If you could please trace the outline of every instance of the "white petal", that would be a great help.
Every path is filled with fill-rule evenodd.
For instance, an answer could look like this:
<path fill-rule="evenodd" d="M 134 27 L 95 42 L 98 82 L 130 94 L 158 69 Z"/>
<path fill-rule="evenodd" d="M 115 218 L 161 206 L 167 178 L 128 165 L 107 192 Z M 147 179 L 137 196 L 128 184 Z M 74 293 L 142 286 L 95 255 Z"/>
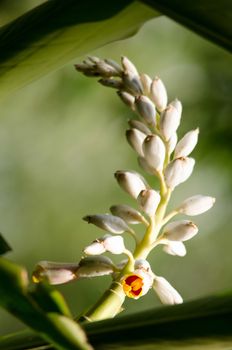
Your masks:
<path fill-rule="evenodd" d="M 185 157 L 186 157 L 192 152 L 196 145 L 198 141 L 199 128 L 196 129 L 191 131 L 185 134 L 184 136 L 178 143 L 175 150 L 174 158 Z"/>
<path fill-rule="evenodd" d="M 135 172 L 129 171 L 117 171 L 115 174 L 115 178 L 116 178 L 120 186 L 129 194 L 134 198 L 136 199 L 141 191 L 147 188 L 148 187 L 144 178 L 139 174 Z"/>
<path fill-rule="evenodd" d="M 214 204 L 216 199 L 213 197 L 200 195 L 196 195 L 186 199 L 179 207 L 177 210 L 181 213 L 191 216 L 193 216 L 201 214 L 205 212 L 210 209 Z"/>
<path fill-rule="evenodd" d="M 183 158 L 178 158 L 169 163 L 164 173 L 165 177 L 165 180 L 168 187 L 173 189 L 174 188 L 181 183 L 185 181 L 189 178 L 192 173 L 195 164 L 195 160 L 192 158 L 185 157 L 187 158 L 185 158 L 181 157 Z"/>
<path fill-rule="evenodd" d="M 175 221 L 170 223 L 166 225 L 163 231 L 164 237 L 172 241 L 185 241 L 190 239 L 195 236 L 198 232 L 198 228 L 197 227 L 193 222 L 186 220 L 181 220 L 179 221 Z"/>
<path fill-rule="evenodd" d="M 171 255 L 175 255 L 180 256 L 182 257 L 186 255 L 186 249 L 183 243 L 179 241 L 169 241 L 166 245 L 165 243 L 163 250 L 167 253 Z"/>
<path fill-rule="evenodd" d="M 156 276 L 154 280 L 154 282 L 153 287 L 159 298 L 162 303 L 165 304 L 170 305 L 179 304 L 183 302 L 183 300 L 179 293 L 177 292 L 175 288 L 173 288 L 169 282 L 164 278 L 159 276 Z"/>
<path fill-rule="evenodd" d="M 159 111 L 163 111 L 166 108 L 167 104 L 167 92 L 162 80 L 157 77 L 152 81 L 151 88 L 151 97 L 154 102 L 156 106 Z"/>
<path fill-rule="evenodd" d="M 135 151 L 141 156 L 143 156 L 143 150 L 142 145 L 146 137 L 146 134 L 134 128 L 126 131 L 126 137 L 128 142 Z"/>
<path fill-rule="evenodd" d="M 122 237 L 120 236 L 111 236 L 106 238 L 105 238 L 103 242 L 104 246 L 106 250 L 107 251 L 112 253 L 113 254 L 122 254 L 125 250 L 124 241 Z"/>
<path fill-rule="evenodd" d="M 148 135 L 145 139 L 143 143 L 143 148 L 144 156 L 149 166 L 153 167 L 156 171 L 160 171 L 162 170 L 165 157 L 165 146 L 163 142 L 159 136 L 155 135 Z"/>
<path fill-rule="evenodd" d="M 84 250 L 83 250 L 86 255 L 99 255 L 105 252 L 106 251 L 104 245 L 103 246 L 102 242 L 101 242 L 96 241 L 84 248 Z"/>
<path fill-rule="evenodd" d="M 178 111 L 173 105 L 169 104 L 167 108 L 162 112 L 160 120 L 160 130 L 166 141 L 168 141 L 174 134 L 179 126 L 181 117 L 181 115 Z"/>
<path fill-rule="evenodd" d="M 143 269 L 147 271 L 147 272 L 151 271 L 151 269 L 150 265 L 148 261 L 144 259 L 138 259 L 136 260 L 135 261 L 135 265 L 134 263 L 135 270 Z"/>
<path fill-rule="evenodd" d="M 87 221 L 87 222 L 95 225 L 104 230 L 115 234 L 119 234 L 128 231 L 126 232 L 130 232 L 132 231 L 128 225 L 126 224 L 124 220 L 119 217 L 113 215 L 107 214 L 98 214 L 94 215 L 88 215 L 83 218 L 83 220 Z"/>
<path fill-rule="evenodd" d="M 141 191 L 137 199 L 139 204 L 145 213 L 151 217 L 155 215 L 155 213 L 160 201 L 160 195 L 157 191 L 150 189 L 146 190 Z"/>

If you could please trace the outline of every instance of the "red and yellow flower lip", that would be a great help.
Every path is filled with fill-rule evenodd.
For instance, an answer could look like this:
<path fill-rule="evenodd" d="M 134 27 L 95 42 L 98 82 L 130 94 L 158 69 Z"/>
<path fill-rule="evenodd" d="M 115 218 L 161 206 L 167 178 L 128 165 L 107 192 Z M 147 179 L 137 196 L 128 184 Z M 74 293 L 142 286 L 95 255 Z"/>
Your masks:
<path fill-rule="evenodd" d="M 137 299 L 142 296 L 146 294 L 151 287 L 153 282 L 153 276 L 148 272 L 143 269 L 139 269 L 134 271 L 134 272 L 123 277 L 121 281 L 124 292 L 129 298 Z"/>

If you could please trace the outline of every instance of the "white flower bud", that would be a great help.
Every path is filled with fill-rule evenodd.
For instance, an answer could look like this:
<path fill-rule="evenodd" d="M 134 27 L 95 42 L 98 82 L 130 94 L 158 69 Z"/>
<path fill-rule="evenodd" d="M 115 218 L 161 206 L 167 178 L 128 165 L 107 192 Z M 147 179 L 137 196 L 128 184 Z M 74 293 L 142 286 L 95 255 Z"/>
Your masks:
<path fill-rule="evenodd" d="M 125 250 L 124 241 L 122 237 L 120 236 L 109 236 L 104 239 L 103 243 L 106 250 L 107 251 L 113 254 L 122 254 Z"/>
<path fill-rule="evenodd" d="M 87 221 L 89 223 L 93 224 L 106 231 L 109 232 L 116 234 L 120 234 L 126 232 L 133 232 L 133 231 L 120 217 L 108 214 L 99 214 L 95 215 L 88 215 L 83 218 L 83 220 Z"/>
<path fill-rule="evenodd" d="M 157 191 L 150 189 L 146 190 L 141 191 L 137 199 L 139 204 L 143 210 L 147 215 L 151 217 L 154 216 L 155 213 L 160 201 L 160 195 Z"/>
<path fill-rule="evenodd" d="M 171 137 L 168 142 L 168 146 L 169 154 L 171 154 L 174 150 L 176 146 L 178 139 L 177 133 L 175 132 Z"/>
<path fill-rule="evenodd" d="M 143 156 L 143 151 L 142 146 L 143 142 L 146 137 L 146 134 L 145 134 L 140 131 L 136 129 L 130 129 L 126 131 L 126 137 L 128 142 L 135 151 L 141 156 Z"/>
<path fill-rule="evenodd" d="M 185 241 L 190 239 L 195 236 L 198 232 L 198 228 L 197 227 L 193 222 L 186 220 L 181 220 L 179 221 L 175 221 L 170 223 L 166 225 L 163 231 L 163 235 L 165 239 L 166 238 L 171 241 Z"/>
<path fill-rule="evenodd" d="M 135 66 L 127 57 L 123 56 L 122 55 L 121 60 L 122 66 L 125 72 L 129 72 L 133 74 L 134 75 L 138 75 L 138 72 Z"/>
<path fill-rule="evenodd" d="M 192 152 L 196 145 L 198 141 L 199 128 L 196 129 L 191 131 L 185 134 L 183 138 L 179 141 L 176 147 L 174 155 L 174 158 L 185 157 L 186 157 Z"/>
<path fill-rule="evenodd" d="M 114 68 L 114 69 L 118 74 L 119 75 L 123 74 L 122 73 L 122 70 L 120 65 L 118 63 L 111 59 L 104 59 L 104 63 L 105 62 L 109 65 Z"/>
<path fill-rule="evenodd" d="M 129 171 L 117 171 L 115 174 L 115 179 L 116 177 L 117 181 L 121 187 L 123 189 L 134 198 L 136 199 L 141 191 L 147 188 L 148 186 L 146 183 L 145 179 L 139 174 L 135 172 Z"/>
<path fill-rule="evenodd" d="M 104 246 L 102 242 L 103 241 L 97 240 L 95 241 L 86 247 L 83 249 L 85 250 L 83 250 L 86 255 L 99 255 L 105 252 L 106 251 Z"/>
<path fill-rule="evenodd" d="M 106 61 L 101 60 L 95 64 L 97 72 L 103 77 L 107 77 L 118 76 L 118 72 L 110 65 L 105 62 Z"/>
<path fill-rule="evenodd" d="M 114 265 L 112 261 L 108 257 L 102 256 L 89 256 L 91 257 L 86 257 L 80 260 L 79 265 L 77 272 L 77 277 L 80 278 L 87 278 L 113 274 L 114 270 Z"/>
<path fill-rule="evenodd" d="M 135 107 L 138 113 L 144 120 L 148 125 L 155 126 L 156 124 L 156 110 L 154 105 L 148 97 L 143 95 L 141 95 L 135 98 Z"/>
<path fill-rule="evenodd" d="M 143 143 L 143 148 L 144 156 L 147 162 L 151 167 L 157 171 L 161 171 L 163 169 L 163 165 L 165 157 L 165 146 L 163 142 L 159 136 L 155 135 L 148 135 L 145 139 Z"/>
<path fill-rule="evenodd" d="M 137 259 L 136 261 L 135 259 L 135 263 L 134 266 L 135 270 L 142 269 L 146 270 L 147 272 L 151 271 L 151 269 L 150 265 L 148 261 L 143 259 Z"/>
<path fill-rule="evenodd" d="M 176 99 L 169 104 L 176 108 L 180 116 L 182 113 L 182 106 L 181 102 L 177 99 Z"/>
<path fill-rule="evenodd" d="M 152 79 L 146 74 L 141 74 L 140 77 L 140 79 L 142 83 L 144 94 L 149 95 L 150 95 L 151 86 L 152 82 Z"/>
<path fill-rule="evenodd" d="M 200 195 L 196 195 L 189 198 L 188 198 L 184 201 L 182 203 L 177 210 L 181 213 L 191 216 L 193 216 L 201 214 L 205 212 L 211 208 L 215 202 L 216 199 L 213 197 Z"/>
<path fill-rule="evenodd" d="M 130 224 L 136 224 L 143 223 L 146 221 L 145 219 L 140 212 L 134 209 L 127 205 L 113 205 L 115 206 L 111 206 L 110 210 L 112 213 L 112 214 L 122 218 L 124 221 Z"/>
<path fill-rule="evenodd" d="M 183 300 L 179 293 L 177 292 L 165 278 L 158 276 L 156 276 L 154 280 L 153 287 L 159 298 L 162 303 L 165 304 L 170 305 L 179 304 L 183 302 Z"/>
<path fill-rule="evenodd" d="M 125 105 L 129 106 L 133 111 L 135 107 L 134 108 L 135 97 L 129 93 L 128 92 L 119 90 L 118 92 L 117 90 L 117 93 L 120 98 L 125 104 Z"/>
<path fill-rule="evenodd" d="M 176 255 L 182 257 L 186 255 L 186 249 L 184 244 L 180 241 L 168 241 L 168 243 L 164 245 L 163 251 L 164 251 L 168 254 L 172 255 Z"/>
<path fill-rule="evenodd" d="M 122 77 L 123 87 L 119 89 L 130 90 L 128 91 L 135 95 L 140 94 L 142 94 L 142 85 L 139 76 L 134 74 L 129 71 L 122 73 Z"/>
<path fill-rule="evenodd" d="M 148 164 L 145 158 L 143 157 L 138 157 L 138 163 L 143 170 L 149 174 L 154 175 L 154 169 L 149 165 Z"/>
<path fill-rule="evenodd" d="M 134 119 L 132 119 L 128 121 L 129 126 L 132 128 L 134 128 L 138 130 L 147 135 L 151 134 L 151 131 L 150 130 L 144 123 Z"/>
<path fill-rule="evenodd" d="M 152 100 L 155 104 L 156 108 L 160 111 L 162 111 L 166 108 L 167 104 L 167 92 L 162 80 L 157 77 L 152 81 L 151 88 L 151 92 L 150 90 Z"/>
<path fill-rule="evenodd" d="M 40 261 L 36 266 L 32 276 L 32 279 L 34 283 L 38 283 L 42 281 L 47 281 L 51 284 L 54 285 L 63 284 L 71 281 L 77 278 L 77 273 L 76 275 L 79 265 L 76 263 L 63 263 L 47 261 Z"/>
<path fill-rule="evenodd" d="M 176 131 L 179 126 L 181 117 L 181 115 L 179 112 L 173 105 L 169 104 L 166 109 L 162 112 L 160 120 L 160 130 L 166 141 L 168 141 L 173 135 Z"/>
<path fill-rule="evenodd" d="M 182 183 L 188 179 L 192 173 L 195 164 L 195 160 L 192 158 L 187 158 L 182 157 L 176 159 L 169 163 L 164 172 L 165 178 L 166 183 L 168 187 L 172 189 L 174 188 L 181 183 Z"/>
<path fill-rule="evenodd" d="M 118 89 L 119 89 L 119 90 L 123 88 L 123 85 L 121 81 L 113 78 L 103 78 L 97 81 L 99 82 L 99 83 L 104 86 L 113 88 Z"/>

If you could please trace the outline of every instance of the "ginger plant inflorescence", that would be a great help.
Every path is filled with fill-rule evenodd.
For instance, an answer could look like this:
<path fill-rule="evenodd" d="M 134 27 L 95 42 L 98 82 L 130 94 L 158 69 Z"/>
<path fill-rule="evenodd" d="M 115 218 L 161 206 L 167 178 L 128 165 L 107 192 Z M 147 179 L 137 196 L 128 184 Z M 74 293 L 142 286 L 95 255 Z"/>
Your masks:
<path fill-rule="evenodd" d="M 169 103 L 166 89 L 161 79 L 157 77 L 153 79 L 146 74 L 140 74 L 134 64 L 126 57 L 122 57 L 120 65 L 113 60 L 107 59 L 102 60 L 96 57 L 88 57 L 83 63 L 75 65 L 76 70 L 89 77 L 100 77 L 99 81 L 102 85 L 116 89 L 118 95 L 125 105 L 136 114 L 136 119 L 129 120 L 129 128 L 126 132 L 126 139 L 137 155 L 140 167 L 147 173 L 156 177 L 159 182 L 159 189 L 153 189 L 139 172 L 128 170 L 120 170 L 115 172 L 115 177 L 119 185 L 135 202 L 136 209 L 124 204 L 110 206 L 110 214 L 87 215 L 83 219 L 88 222 L 95 225 L 107 233 L 94 241 L 83 250 L 85 256 L 77 263 L 59 263 L 44 261 L 38 263 L 33 274 L 33 282 L 39 282 L 45 280 L 52 284 L 62 284 L 76 279 L 107 275 L 112 275 L 112 282 L 109 288 L 95 305 L 81 316 L 90 321 L 113 317 L 121 311 L 126 297 L 137 299 L 147 294 L 150 289 L 154 290 L 163 304 L 178 304 L 183 302 L 182 298 L 176 290 L 164 277 L 158 276 L 153 272 L 147 259 L 152 250 L 161 244 L 166 253 L 183 257 L 187 253 L 183 242 L 192 238 L 198 233 L 198 227 L 189 219 L 171 221 L 177 214 L 184 214 L 191 217 L 205 212 L 213 206 L 215 198 L 203 195 L 195 195 L 186 199 L 173 210 L 167 213 L 167 207 L 174 189 L 189 178 L 193 171 L 195 160 L 189 156 L 197 144 L 199 129 L 191 130 L 178 141 L 177 130 L 181 122 L 182 106 L 181 102 L 177 99 Z M 123 233 L 129 233 L 136 243 L 133 252 L 124 245 Z M 102 255 L 106 252 L 125 256 L 119 264 L 114 263 L 110 258 Z M 131 226 L 138 224 L 144 225 L 144 233 L 139 238 Z"/>

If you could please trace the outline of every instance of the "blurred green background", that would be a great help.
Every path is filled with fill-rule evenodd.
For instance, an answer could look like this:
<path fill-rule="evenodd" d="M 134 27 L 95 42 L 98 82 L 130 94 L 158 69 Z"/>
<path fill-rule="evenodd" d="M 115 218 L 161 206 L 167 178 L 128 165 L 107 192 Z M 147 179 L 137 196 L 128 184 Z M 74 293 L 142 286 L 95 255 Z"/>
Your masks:
<path fill-rule="evenodd" d="M 100 230 L 82 221 L 83 215 L 107 212 L 112 204 L 122 203 L 134 205 L 133 201 L 119 188 L 113 177 L 115 171 L 121 169 L 134 169 L 139 171 L 135 154 L 125 141 L 125 131 L 130 112 L 119 100 L 114 91 L 98 85 L 95 79 L 86 78 L 75 72 L 72 64 L 83 59 L 78 57 L 74 62 L 17 92 L 1 105 L 0 134 L 0 229 L 14 250 L 8 257 L 16 262 L 26 266 L 30 273 L 38 260 L 77 261 L 81 258 L 83 247 L 102 234 Z M 134 37 L 108 45 L 90 54 L 111 58 L 118 61 L 121 55 L 127 55 L 137 66 L 139 71 L 160 76 L 167 86 L 170 101 L 177 96 L 182 102 L 184 107 L 182 124 L 179 130 L 180 137 L 190 129 L 200 126 L 200 141 L 193 155 L 197 161 L 193 176 L 175 191 L 170 208 L 192 194 L 208 194 L 218 198 L 215 207 L 207 213 L 194 219 L 200 229 L 199 235 L 187 243 L 188 255 L 184 258 L 168 256 L 159 249 L 153 253 L 150 260 L 155 273 L 168 279 L 187 300 L 232 289 L 232 222 L 231 181 L 232 122 L 231 87 L 232 83 L 231 56 L 226 52 L 165 17 L 161 17 L 147 23 Z M 110 281 L 109 276 L 96 279 L 79 281 L 60 287 L 75 315 L 98 299 Z M 42 1 L 0 1 L 0 26 Z M 147 296 L 136 301 L 127 300 L 125 313 L 151 308 L 160 305 L 152 290 Z M 24 328 L 23 324 L 0 309 L 0 335 Z M 156 182 L 148 176 L 151 184 Z M 130 239 L 125 240 L 131 245 Z"/>

